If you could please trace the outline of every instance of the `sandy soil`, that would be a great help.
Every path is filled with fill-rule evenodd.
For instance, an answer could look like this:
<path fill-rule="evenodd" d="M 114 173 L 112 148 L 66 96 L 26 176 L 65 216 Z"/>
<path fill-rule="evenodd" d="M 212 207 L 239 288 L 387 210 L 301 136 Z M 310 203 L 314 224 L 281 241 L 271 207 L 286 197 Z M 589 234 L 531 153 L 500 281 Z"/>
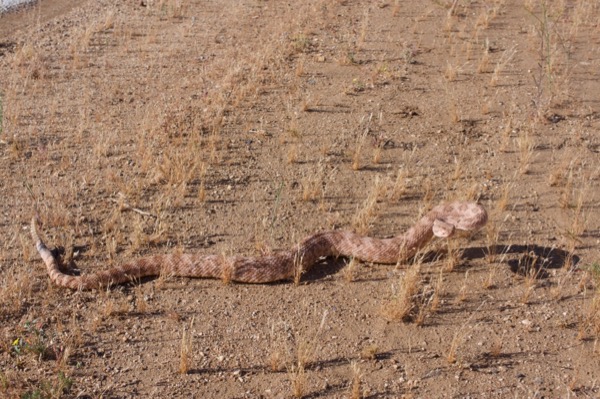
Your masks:
<path fill-rule="evenodd" d="M 0 396 L 11 398 L 192 398 L 412 398 L 598 397 L 600 393 L 600 266 L 599 169 L 600 135 L 600 5 L 594 1 L 361 1 L 100 0 L 92 2 L 43 1 L 27 11 L 0 17 L 0 196 Z M 456 199 L 476 200 L 487 208 L 491 219 L 483 232 L 448 241 L 436 240 L 418 257 L 397 266 L 350 263 L 345 259 L 328 259 L 299 281 L 262 285 L 226 284 L 218 280 L 166 277 L 89 293 L 53 287 L 30 240 L 28 222 L 37 211 L 47 243 L 61 252 L 64 266 L 87 274 L 146 255 L 177 252 L 258 255 L 287 248 L 311 233 L 328 229 L 351 229 L 382 238 L 401 233 L 438 202 Z"/>

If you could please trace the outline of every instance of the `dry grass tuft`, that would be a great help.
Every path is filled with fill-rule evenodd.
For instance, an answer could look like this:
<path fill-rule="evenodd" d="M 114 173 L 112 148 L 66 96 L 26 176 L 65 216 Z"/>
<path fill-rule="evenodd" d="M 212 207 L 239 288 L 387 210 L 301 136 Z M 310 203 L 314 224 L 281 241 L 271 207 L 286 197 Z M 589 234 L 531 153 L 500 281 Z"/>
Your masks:
<path fill-rule="evenodd" d="M 291 385 L 292 396 L 295 398 L 301 398 L 305 396 L 307 389 L 308 381 L 305 370 L 304 366 L 300 365 L 292 365 L 288 367 L 288 377 L 290 381 Z"/>
<path fill-rule="evenodd" d="M 360 358 L 366 360 L 375 360 L 379 351 L 379 346 L 376 344 L 372 343 L 363 347 L 360 353 Z"/>
<path fill-rule="evenodd" d="M 535 144 L 529 133 L 528 129 L 523 129 L 515 140 L 516 145 L 519 156 L 519 170 L 520 174 L 528 174 L 530 170 L 531 163 L 533 159 L 534 155 Z"/>
<path fill-rule="evenodd" d="M 192 333 L 194 321 L 193 316 L 190 324 L 189 329 L 186 329 L 185 324 L 182 330 L 182 337 L 180 349 L 180 357 L 179 374 L 186 374 L 189 372 L 192 359 L 193 343 L 193 337 Z"/>
<path fill-rule="evenodd" d="M 353 218 L 352 226 L 357 233 L 364 234 L 368 232 L 377 216 L 378 212 L 377 203 L 383 188 L 384 188 L 379 177 L 376 177 L 375 181 L 362 205 Z"/>
<path fill-rule="evenodd" d="M 510 199 L 510 195 L 514 184 L 511 182 L 512 183 L 505 182 L 503 185 L 500 197 L 496 202 L 496 207 L 495 207 L 497 212 L 500 213 L 506 210 L 508 206 Z"/>
<path fill-rule="evenodd" d="M 296 342 L 296 363 L 298 367 L 303 369 L 307 366 L 315 362 L 318 354 L 321 348 L 321 336 L 327 321 L 328 312 L 326 309 L 322 315 L 321 321 L 318 327 L 312 336 L 307 338 L 299 337 Z"/>
<path fill-rule="evenodd" d="M 596 263 L 590 265 L 588 272 L 592 277 L 593 281 L 593 287 L 589 295 L 587 289 L 584 293 L 584 301 L 582 305 L 581 310 L 579 325 L 578 339 L 583 340 L 587 338 L 593 339 L 595 343 L 594 345 L 595 351 L 598 349 L 598 344 L 600 341 L 600 264 Z"/>
<path fill-rule="evenodd" d="M 301 179 L 302 194 L 301 197 L 302 201 L 314 201 L 318 199 L 323 197 L 324 192 L 323 190 L 324 182 L 323 184 L 325 170 L 324 165 L 325 164 L 319 163 L 314 170 L 308 173 L 304 176 Z"/>
<path fill-rule="evenodd" d="M 285 341 L 287 326 L 283 325 L 282 331 L 278 328 L 279 324 L 275 323 L 272 323 L 270 328 L 269 337 L 269 343 L 268 345 L 269 349 L 267 361 L 267 367 L 273 372 L 280 372 L 286 369 L 288 363 L 288 359 L 291 357 Z"/>
<path fill-rule="evenodd" d="M 484 300 L 478 307 L 460 327 L 455 332 L 451 341 L 446 357 L 447 362 L 451 364 L 455 364 L 459 359 L 459 351 L 458 353 L 459 348 L 463 343 L 468 333 L 467 327 L 471 322 L 474 317 L 480 309 L 484 306 L 486 302 Z"/>
<path fill-rule="evenodd" d="M 222 268 L 221 273 L 222 271 L 221 279 L 224 284 L 227 285 L 231 284 L 234 273 L 234 264 L 230 259 L 232 258 L 223 253 L 221 255 L 221 262 Z"/>
<path fill-rule="evenodd" d="M 352 161 L 351 166 L 354 171 L 358 171 L 363 167 L 361 157 L 362 159 L 362 152 L 365 145 L 367 136 L 368 130 L 365 131 L 359 138 L 356 143 L 356 147 L 352 156 Z"/>
<path fill-rule="evenodd" d="M 490 82 L 490 86 L 493 87 L 497 86 L 500 78 L 500 74 L 503 72 L 507 65 L 516 54 L 516 46 L 513 46 L 512 48 L 505 50 L 499 60 L 494 69 Z"/>
<path fill-rule="evenodd" d="M 415 263 L 408 268 L 396 285 L 392 287 L 393 291 L 392 298 L 383 305 L 381 312 L 384 318 L 390 321 L 397 321 L 408 322 L 413 321 L 419 311 L 420 297 L 422 291 L 423 285 L 422 279 L 420 274 L 421 268 L 421 263 Z"/>
<path fill-rule="evenodd" d="M 361 381 L 363 376 L 357 362 L 352 362 L 351 367 L 352 375 L 349 396 L 350 399 L 359 399 L 363 398 L 361 389 L 362 383 Z"/>
<path fill-rule="evenodd" d="M 361 170 L 364 166 L 362 161 L 363 155 L 363 151 L 372 128 L 371 126 L 373 122 L 373 113 L 371 113 L 367 116 L 363 116 L 359 123 L 361 130 L 357 138 L 354 150 L 351 157 L 351 166 L 354 171 Z M 353 86 L 355 91 L 360 89 L 360 91 L 364 90 L 362 82 L 358 88 L 356 81 Z M 380 117 L 381 120 L 381 114 Z"/>
<path fill-rule="evenodd" d="M 288 148 L 287 157 L 287 163 L 290 164 L 294 164 L 299 161 L 298 160 L 298 150 L 297 145 L 293 144 Z"/>
<path fill-rule="evenodd" d="M 148 305 L 142 284 L 137 284 L 135 288 L 135 307 L 138 313 L 142 314 L 148 312 Z"/>
<path fill-rule="evenodd" d="M 117 296 L 107 288 L 107 291 L 102 291 L 104 296 L 104 302 L 102 307 L 99 313 L 101 315 L 100 319 L 106 319 L 110 318 L 114 316 L 123 315 L 128 313 L 130 308 L 126 300 L 121 296 Z"/>
<path fill-rule="evenodd" d="M 486 39 L 485 45 L 483 49 L 483 53 L 477 67 L 477 73 L 481 74 L 489 72 L 490 54 L 490 52 L 489 41 Z"/>
<path fill-rule="evenodd" d="M 462 284 L 458 294 L 455 299 L 455 303 L 460 303 L 465 302 L 469 294 L 469 270 L 465 271 L 465 276 L 463 280 L 463 284 Z"/>
<path fill-rule="evenodd" d="M 493 264 L 497 262 L 497 257 L 496 248 L 498 244 L 500 235 L 500 229 L 497 223 L 495 218 L 490 218 L 485 228 L 486 246 L 487 247 L 486 258 L 489 264 Z"/>
<path fill-rule="evenodd" d="M 569 179 L 572 179 L 573 165 L 573 156 L 566 156 L 557 166 L 555 169 L 551 170 L 548 179 L 548 184 L 552 187 L 563 186 L 563 187 L 569 184 Z M 563 205 L 562 196 L 561 194 L 561 206 Z"/>
<path fill-rule="evenodd" d="M 564 268 L 568 270 L 572 268 L 577 246 L 581 244 L 581 237 L 586 229 L 586 225 L 588 221 L 587 216 L 583 211 L 588 187 L 586 186 L 580 190 L 575 204 L 573 208 L 571 217 L 572 219 L 571 224 L 564 233 L 564 235 L 567 241 L 566 249 L 567 253 L 567 258 L 565 259 Z"/>
<path fill-rule="evenodd" d="M 440 268 L 440 272 L 433 288 L 433 292 L 431 296 L 430 305 L 429 303 L 431 312 L 435 312 L 439 310 L 440 306 L 442 303 L 442 299 L 445 293 L 443 283 L 444 285 L 444 277 L 443 270 L 444 269 Z"/>
<path fill-rule="evenodd" d="M 406 170 L 402 168 L 402 169 L 398 170 L 396 178 L 392 187 L 389 192 L 389 196 L 390 200 L 395 201 L 401 200 L 406 193 L 408 186 L 408 174 Z"/>
<path fill-rule="evenodd" d="M 295 359 L 286 365 L 288 377 L 292 388 L 292 395 L 297 398 L 303 397 L 306 393 L 308 382 L 306 372 L 306 368 L 313 364 L 317 361 L 317 355 L 321 349 L 322 335 L 327 320 L 328 312 L 326 309 L 322 315 L 320 324 L 312 336 L 306 338 L 296 333 L 295 340 Z M 269 361 L 278 360 L 284 356 L 278 355 L 272 355 Z M 279 362 L 271 363 L 271 369 L 279 369 Z"/>
<path fill-rule="evenodd" d="M 462 252 L 459 246 L 459 239 L 446 239 L 447 249 L 447 254 L 444 269 L 444 271 L 448 272 L 452 272 L 459 265 L 462 258 Z"/>
<path fill-rule="evenodd" d="M 531 296 L 538 286 L 538 279 L 543 269 L 538 256 L 532 253 L 522 256 L 519 262 L 519 269 L 522 269 L 525 276 L 523 283 L 523 291 L 519 301 L 523 304 L 527 304 L 530 302 Z"/>
<path fill-rule="evenodd" d="M 353 282 L 356 280 L 357 270 L 360 264 L 360 260 L 359 262 L 356 258 L 351 258 L 347 265 L 343 268 L 342 273 L 345 281 L 349 283 Z"/>
<path fill-rule="evenodd" d="M 297 258 L 298 254 L 297 252 L 297 256 L 294 260 L 294 269 L 293 282 L 295 286 L 299 286 L 301 281 L 302 275 L 304 274 L 304 270 L 303 266 L 302 257 Z"/>
<path fill-rule="evenodd" d="M 496 338 L 492 343 L 490 347 L 490 355 L 494 357 L 498 357 L 502 354 L 502 350 L 504 345 L 504 335 L 505 337 L 504 331 L 501 336 Z"/>
<path fill-rule="evenodd" d="M 456 79 L 459 72 L 459 68 L 453 65 L 448 61 L 447 60 L 447 65 L 445 70 L 444 73 L 444 77 L 448 82 L 452 82 L 456 80 Z"/>
<path fill-rule="evenodd" d="M 279 349 L 271 348 L 268 359 L 268 368 L 273 372 L 277 372 L 282 371 L 285 367 L 285 356 Z"/>

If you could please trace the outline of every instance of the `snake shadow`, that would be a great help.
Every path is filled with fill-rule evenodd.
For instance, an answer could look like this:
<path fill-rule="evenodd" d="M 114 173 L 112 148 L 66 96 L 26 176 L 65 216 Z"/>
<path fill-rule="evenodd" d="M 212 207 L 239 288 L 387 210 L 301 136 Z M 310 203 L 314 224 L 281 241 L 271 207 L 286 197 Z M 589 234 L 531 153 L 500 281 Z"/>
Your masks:
<path fill-rule="evenodd" d="M 573 268 L 580 262 L 580 257 L 574 254 L 555 247 L 547 247 L 533 244 L 527 245 L 508 245 L 501 244 L 488 247 L 474 247 L 462 249 L 462 259 L 466 261 L 485 258 L 492 254 L 501 259 L 502 263 L 506 264 L 513 273 L 524 276 L 533 276 L 538 279 L 543 279 L 550 276 L 549 270 L 562 268 L 568 265 Z M 340 257 L 338 258 L 325 258 L 303 274 L 302 281 L 311 282 L 322 280 L 340 272 L 349 262 L 348 258 Z M 426 254 L 423 260 L 427 262 L 434 262 L 446 256 L 444 251 L 433 251 Z M 407 264 L 411 263 L 410 259 Z"/>
<path fill-rule="evenodd" d="M 502 262 L 507 264 L 513 273 L 524 276 L 532 276 L 538 279 L 548 278 L 550 274 L 548 270 L 555 269 L 559 269 L 567 266 L 575 268 L 580 261 L 580 257 L 570 252 L 554 247 L 547 247 L 534 244 L 524 245 L 501 245 L 503 244 L 487 247 L 478 247 L 463 249 L 463 259 L 470 260 L 484 258 L 493 254 L 501 259 L 510 258 Z"/>
<path fill-rule="evenodd" d="M 272 367 L 265 365 L 251 365 L 249 366 L 228 368 L 230 367 L 223 366 L 189 369 L 188 374 L 209 374 L 232 373 L 238 370 L 238 373 L 243 375 L 261 373 L 284 373 L 290 371 L 283 367 L 274 370 Z M 351 364 L 354 359 L 343 356 L 341 356 L 328 359 L 310 361 L 304 364 L 304 370 L 317 370 L 329 369 L 343 366 L 347 366 Z M 371 361 L 386 361 L 391 359 L 399 350 L 390 350 L 388 351 L 382 351 L 377 353 L 372 357 Z"/>
<path fill-rule="evenodd" d="M 308 270 L 303 273 L 302 277 L 302 281 L 307 282 L 313 282 L 324 279 L 330 276 L 332 276 L 338 273 L 349 263 L 349 259 L 344 257 L 328 257 L 321 260 L 315 264 Z"/>

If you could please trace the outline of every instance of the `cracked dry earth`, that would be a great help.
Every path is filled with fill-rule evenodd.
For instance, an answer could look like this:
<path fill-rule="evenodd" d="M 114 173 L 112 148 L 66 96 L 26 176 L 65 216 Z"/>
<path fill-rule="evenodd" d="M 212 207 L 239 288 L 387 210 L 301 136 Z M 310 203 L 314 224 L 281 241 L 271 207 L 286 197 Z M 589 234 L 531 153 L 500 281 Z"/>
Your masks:
<path fill-rule="evenodd" d="M 600 397 L 600 264 L 599 253 L 600 5 L 596 1 L 490 0 L 472 1 L 197 1 L 193 0 L 87 1 L 48 0 L 0 17 L 0 238 L 0 396 L 10 398 L 322 398 L 511 398 Z M 475 200 L 487 208 L 490 220 L 483 231 L 449 240 L 436 239 L 413 259 L 397 265 L 366 264 L 348 259 L 328 259 L 296 281 L 259 285 L 166 276 L 98 291 L 75 291 L 53 287 L 29 237 L 29 222 L 36 211 L 41 217 L 44 239 L 70 273 L 91 273 L 144 256 L 181 252 L 255 256 L 289 248 L 314 232 L 341 228 L 383 238 L 399 234 L 440 201 Z"/>

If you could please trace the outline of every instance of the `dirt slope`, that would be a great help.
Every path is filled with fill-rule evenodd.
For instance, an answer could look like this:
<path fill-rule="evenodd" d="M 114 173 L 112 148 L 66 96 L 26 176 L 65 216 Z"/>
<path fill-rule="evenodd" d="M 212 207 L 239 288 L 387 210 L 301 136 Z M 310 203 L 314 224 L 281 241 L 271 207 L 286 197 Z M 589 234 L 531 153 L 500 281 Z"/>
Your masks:
<path fill-rule="evenodd" d="M 102 0 L 90 2 L 43 1 L 28 11 L 0 17 L 0 197 L 0 397 L 206 398 L 593 397 L 600 395 L 600 263 L 599 254 L 600 5 L 593 1 L 489 0 L 478 2 L 325 1 L 287 2 L 272 1 Z M 328 259 L 296 284 L 243 285 L 211 280 L 163 277 L 99 292 L 74 292 L 52 286 L 30 240 L 28 222 L 38 212 L 47 244 L 62 249 L 63 264 L 88 274 L 145 255 L 176 252 L 258 255 L 289 247 L 312 232 L 340 227 L 383 238 L 400 233 L 438 202 L 467 198 L 482 203 L 491 214 L 487 228 L 473 236 L 434 242 L 419 257 L 398 266 L 347 263 L 346 259 Z"/>

